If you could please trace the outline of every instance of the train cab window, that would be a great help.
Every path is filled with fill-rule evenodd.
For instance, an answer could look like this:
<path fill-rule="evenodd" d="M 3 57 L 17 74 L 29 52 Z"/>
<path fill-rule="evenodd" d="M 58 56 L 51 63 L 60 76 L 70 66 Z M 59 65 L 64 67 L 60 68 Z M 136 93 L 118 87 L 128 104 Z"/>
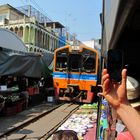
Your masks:
<path fill-rule="evenodd" d="M 66 71 L 67 69 L 68 53 L 68 49 L 64 49 L 59 51 L 56 53 L 56 59 L 55 70 L 58 71 Z"/>
<path fill-rule="evenodd" d="M 65 71 L 67 67 L 67 57 L 57 57 L 56 66 L 56 70 L 63 71 Z"/>
<path fill-rule="evenodd" d="M 79 72 L 79 71 L 81 68 L 81 62 L 82 56 L 79 54 L 70 54 L 69 57 L 69 70 L 75 72 Z"/>
<path fill-rule="evenodd" d="M 96 57 L 92 55 L 93 56 L 88 56 L 84 57 L 83 62 L 83 70 L 86 72 L 95 72 L 96 66 L 96 58 L 95 60 Z"/>

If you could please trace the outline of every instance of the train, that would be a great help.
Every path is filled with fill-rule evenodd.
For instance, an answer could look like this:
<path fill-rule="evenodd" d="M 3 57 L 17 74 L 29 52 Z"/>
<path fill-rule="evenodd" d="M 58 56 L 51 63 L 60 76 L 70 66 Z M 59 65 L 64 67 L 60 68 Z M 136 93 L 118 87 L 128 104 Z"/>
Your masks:
<path fill-rule="evenodd" d="M 94 100 L 96 95 L 95 94 L 93 89 L 97 86 L 98 80 L 98 59 L 99 61 L 98 51 L 82 44 L 77 46 L 67 45 L 57 49 L 54 52 L 54 57 L 53 76 L 53 81 L 55 92 L 55 96 L 57 100 L 84 103 L 92 103 Z"/>

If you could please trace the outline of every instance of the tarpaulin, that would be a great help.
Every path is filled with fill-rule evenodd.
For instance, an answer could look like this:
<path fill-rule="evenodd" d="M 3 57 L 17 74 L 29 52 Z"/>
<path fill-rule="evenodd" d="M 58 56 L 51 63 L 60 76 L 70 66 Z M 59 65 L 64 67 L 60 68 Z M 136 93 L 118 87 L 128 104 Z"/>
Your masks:
<path fill-rule="evenodd" d="M 51 74 L 52 72 L 51 66 L 53 59 L 53 53 L 44 53 L 40 54 L 28 53 L 19 54 L 17 53 L 13 53 L 12 51 L 7 52 L 3 50 L 1 50 L 0 53 L 0 76 L 8 75 L 21 76 L 32 77 L 36 78 L 40 78 L 42 76 L 46 76 Z"/>

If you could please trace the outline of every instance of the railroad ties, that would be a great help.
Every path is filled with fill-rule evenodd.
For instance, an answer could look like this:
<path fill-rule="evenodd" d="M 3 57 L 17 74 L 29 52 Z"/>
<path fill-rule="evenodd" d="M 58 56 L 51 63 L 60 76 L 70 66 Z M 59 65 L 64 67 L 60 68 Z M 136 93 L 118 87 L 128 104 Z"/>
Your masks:
<path fill-rule="evenodd" d="M 42 113 L 37 113 L 39 110 L 35 113 L 38 115 L 35 115 L 29 119 L 22 123 L 22 118 L 20 123 L 18 126 L 18 123 L 11 129 L 2 133 L 1 134 L 0 136 L 1 140 L 10 140 L 14 139 L 18 140 L 27 139 L 38 140 L 44 138 L 42 137 L 47 137 L 51 135 L 66 119 L 70 117 L 70 115 L 76 111 L 79 107 L 80 106 L 76 104 L 72 104 L 66 103 L 67 104 L 55 105 L 57 106 L 52 106 L 52 108 L 47 109 L 47 106 L 43 106 L 46 108 L 46 111 L 40 111 Z M 20 114 L 19 112 L 19 117 L 23 117 L 21 112 Z"/>

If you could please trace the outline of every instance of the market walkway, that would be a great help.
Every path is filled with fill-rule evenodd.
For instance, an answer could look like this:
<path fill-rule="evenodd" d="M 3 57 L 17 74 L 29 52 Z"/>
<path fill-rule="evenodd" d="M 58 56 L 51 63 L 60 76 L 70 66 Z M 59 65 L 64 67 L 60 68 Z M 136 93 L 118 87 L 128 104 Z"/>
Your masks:
<path fill-rule="evenodd" d="M 54 106 L 53 104 L 43 103 L 43 104 L 29 108 L 21 112 L 11 116 L 1 116 L 0 119 L 1 124 L 0 127 L 0 135 L 5 132 L 14 128 L 32 119 L 38 115 L 43 113 L 47 111 Z"/>

